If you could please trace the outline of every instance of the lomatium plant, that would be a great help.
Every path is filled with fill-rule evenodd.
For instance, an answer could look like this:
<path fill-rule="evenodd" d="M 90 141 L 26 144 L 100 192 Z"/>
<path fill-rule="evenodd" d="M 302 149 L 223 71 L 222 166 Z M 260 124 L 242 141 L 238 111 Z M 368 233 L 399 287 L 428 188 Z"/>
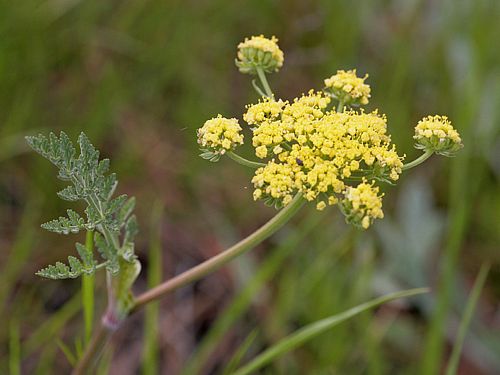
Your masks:
<path fill-rule="evenodd" d="M 144 293 L 134 297 L 131 288 L 140 271 L 140 264 L 134 252 L 134 237 L 137 233 L 137 223 L 133 212 L 135 200 L 122 195 L 114 197 L 117 181 L 114 174 L 108 174 L 109 159 L 99 160 L 99 153 L 82 132 L 78 140 L 80 151 L 79 156 L 66 134 L 29 137 L 28 142 L 33 149 L 52 162 L 59 170 L 58 178 L 71 184 L 58 193 L 59 197 L 70 202 L 81 200 L 85 202 L 86 208 L 83 216 L 70 209 L 66 216 L 41 225 L 44 229 L 63 234 L 88 231 L 86 246 L 77 242 L 76 247 L 79 258 L 69 256 L 67 264 L 59 262 L 37 272 L 40 276 L 53 279 L 74 278 L 104 270 L 107 276 L 108 307 L 102 318 L 102 323 L 76 364 L 74 374 L 81 374 L 89 372 L 110 335 L 128 315 L 154 300 L 210 273 L 261 242 L 285 224 L 305 202 L 311 202 L 318 211 L 336 205 L 348 224 L 367 230 L 376 219 L 384 218 L 380 183 L 396 184 L 403 172 L 423 162 L 433 154 L 451 156 L 463 146 L 460 137 L 446 116 L 428 116 L 419 121 L 415 129 L 415 147 L 423 151 L 420 157 L 406 164 L 404 154 L 399 153 L 387 130 L 387 117 L 378 110 L 367 111 L 359 107 L 369 104 L 371 89 L 367 82 L 368 75 L 360 77 L 355 70 L 340 70 L 325 80 L 323 88 L 309 90 L 293 100 L 282 100 L 272 93 L 265 74 L 277 72 L 283 66 L 284 56 L 275 37 L 268 39 L 261 35 L 249 38 L 238 45 L 236 64 L 241 73 L 256 76 L 252 83 L 260 97 L 257 103 L 248 105 L 242 116 L 245 126 L 236 118 L 226 118 L 219 114 L 206 122 L 197 132 L 202 157 L 213 162 L 225 156 L 256 171 L 251 181 L 254 187 L 253 198 L 281 210 L 271 220 L 246 238 L 216 256 Z M 235 152 L 244 142 L 243 127 L 249 127 L 256 160 L 249 160 Z M 419 289 L 394 294 L 363 305 L 368 308 L 391 299 L 424 292 Z M 263 358 L 237 371 L 239 375 L 249 373 L 265 363 Z M 100 257 L 94 255 L 93 244 Z M 268 353 L 266 361 L 273 357 Z"/>

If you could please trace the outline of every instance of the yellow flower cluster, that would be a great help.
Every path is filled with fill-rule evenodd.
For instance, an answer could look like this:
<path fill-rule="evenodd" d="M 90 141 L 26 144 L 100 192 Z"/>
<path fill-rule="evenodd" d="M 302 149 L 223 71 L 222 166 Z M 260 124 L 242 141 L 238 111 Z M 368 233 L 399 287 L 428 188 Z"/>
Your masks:
<path fill-rule="evenodd" d="M 238 145 L 243 144 L 243 136 L 241 133 L 242 129 L 238 122 L 238 120 L 234 118 L 228 119 L 223 117 L 219 114 L 217 117 L 206 121 L 203 127 L 199 128 L 197 133 L 198 137 L 198 142 L 202 147 L 219 154 L 224 154 L 226 151 L 234 149 Z"/>
<path fill-rule="evenodd" d="M 340 70 L 334 75 L 324 80 L 326 91 L 332 94 L 345 104 L 360 104 L 364 105 L 368 104 L 370 96 L 371 87 L 363 82 L 369 77 L 366 74 L 363 78 L 357 77 L 355 69 L 346 71 Z"/>
<path fill-rule="evenodd" d="M 449 120 L 446 116 L 434 115 L 436 116 L 428 116 L 419 121 L 415 129 L 415 134 L 413 138 L 416 140 L 416 147 L 427 151 L 431 151 L 448 156 L 450 156 L 463 147 L 461 138 L 458 132 L 454 129 Z"/>
<path fill-rule="evenodd" d="M 282 67 L 284 59 L 283 51 L 282 51 L 277 44 L 278 40 L 274 35 L 271 39 L 266 38 L 262 35 L 244 39 L 244 42 L 239 43 L 238 48 L 237 58 L 235 62 L 239 69 L 243 73 L 256 74 L 256 68 L 261 68 L 266 72 L 273 72 L 277 71 Z"/>
<path fill-rule="evenodd" d="M 346 217 L 347 222 L 366 229 L 370 226 L 374 219 L 384 217 L 382 209 L 382 195 L 378 195 L 379 191 L 378 187 L 374 186 L 374 181 L 370 184 L 364 181 L 355 187 L 348 187 L 345 192 L 345 197 L 341 203 L 342 210 Z"/>
<path fill-rule="evenodd" d="M 265 73 L 276 72 L 283 66 L 284 57 L 276 37 L 268 38 L 261 35 L 247 38 L 238 45 L 236 65 L 242 73 L 258 75 L 263 90 L 254 82 L 254 88 L 263 97 L 258 103 L 247 106 L 242 119 L 253 128 L 252 142 L 257 158 L 266 159 L 265 163 L 251 161 L 233 153 L 229 153 L 230 157 L 239 163 L 256 169 L 252 182 L 254 186 L 253 197 L 277 208 L 288 205 L 298 193 L 308 201 L 315 201 L 317 210 L 322 210 L 331 205 L 338 205 L 349 223 L 367 229 L 375 219 L 383 217 L 382 196 L 375 181 L 392 183 L 397 180 L 402 172 L 421 163 L 434 153 L 450 156 L 463 147 L 460 136 L 445 116 L 429 116 L 422 119 L 415 128 L 415 147 L 426 151 L 422 156 L 403 166 L 404 155 L 399 156 L 387 130 L 387 118 L 377 111 L 367 112 L 351 108 L 368 104 L 372 89 L 365 82 L 369 75 L 358 77 L 356 70 L 338 70 L 336 74 L 324 80 L 325 87 L 321 93 L 313 90 L 291 101 L 277 100 L 268 84 Z M 211 161 L 219 161 L 220 155 L 244 142 L 237 119 L 226 119 L 219 116 L 208 121 L 198 132 L 198 142 L 205 148 L 200 156 Z M 332 100 L 336 101 L 334 109 L 328 109 Z"/>
<path fill-rule="evenodd" d="M 338 202 L 338 195 L 344 192 L 349 182 L 361 180 L 366 175 L 387 179 L 397 180 L 402 170 L 402 159 L 397 153 L 387 133 L 386 118 L 375 112 L 369 113 L 350 111 L 343 113 L 325 110 L 331 99 L 320 92 L 311 91 L 307 94 L 291 102 L 273 101 L 269 98 L 248 107 L 244 119 L 253 126 L 253 145 L 259 158 L 272 158 L 267 165 L 258 169 L 252 180 L 255 187 L 254 198 L 281 202 L 285 206 L 297 192 L 301 192 L 308 201 L 318 200 L 317 208 L 321 210 Z"/>

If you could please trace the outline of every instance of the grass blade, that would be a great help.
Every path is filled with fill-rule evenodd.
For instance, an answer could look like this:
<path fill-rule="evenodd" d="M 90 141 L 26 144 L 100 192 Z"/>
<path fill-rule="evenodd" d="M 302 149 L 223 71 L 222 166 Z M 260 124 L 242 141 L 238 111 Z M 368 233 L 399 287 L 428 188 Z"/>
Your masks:
<path fill-rule="evenodd" d="M 277 357 L 298 347 L 314 337 L 355 316 L 365 311 L 392 300 L 416 295 L 428 292 L 429 288 L 417 288 L 393 293 L 380 297 L 359 305 L 341 313 L 315 322 L 304 327 L 293 333 L 259 355 L 249 363 L 234 373 L 233 375 L 247 375 L 259 369 Z"/>
<path fill-rule="evenodd" d="M 80 293 L 78 293 L 68 301 L 56 312 L 35 330 L 25 343 L 23 353 L 23 357 L 26 357 L 42 346 L 54 339 L 68 321 L 76 315 L 77 315 L 81 308 L 81 297 Z"/>
<path fill-rule="evenodd" d="M 10 374 L 15 375 L 21 375 L 21 347 L 20 340 L 19 323 L 15 320 L 10 321 L 9 357 L 9 362 Z"/>
<path fill-rule="evenodd" d="M 234 371 L 237 366 L 238 366 L 245 355 L 249 350 L 254 341 L 257 336 L 258 330 L 253 330 L 239 347 L 236 352 L 232 357 L 227 365 L 224 370 L 223 375 L 228 375 Z"/>
<path fill-rule="evenodd" d="M 74 366 L 76 362 L 76 358 L 69 347 L 59 338 L 56 340 L 57 345 L 59 348 L 63 353 L 66 358 L 71 365 Z"/>
<path fill-rule="evenodd" d="M 447 366 L 446 375 L 454 375 L 457 371 L 461 353 L 468 328 L 485 282 L 490 268 L 490 264 L 483 264 L 477 276 L 472 290 L 469 297 L 465 308 L 463 317 L 460 324 L 457 337 Z"/>

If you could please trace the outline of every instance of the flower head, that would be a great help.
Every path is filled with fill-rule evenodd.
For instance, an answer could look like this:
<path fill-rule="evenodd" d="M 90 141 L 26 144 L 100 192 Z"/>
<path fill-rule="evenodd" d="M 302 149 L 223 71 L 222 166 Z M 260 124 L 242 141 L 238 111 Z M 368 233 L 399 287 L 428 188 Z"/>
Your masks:
<path fill-rule="evenodd" d="M 238 120 L 234 118 L 228 119 L 223 117 L 219 114 L 218 116 L 207 121 L 205 123 L 197 132 L 198 138 L 198 142 L 205 152 L 202 156 L 204 155 L 213 161 L 219 160 L 216 156 L 223 155 L 226 151 L 232 150 L 237 146 L 243 143 L 243 136 L 241 133 L 242 129 L 238 122 Z"/>
<path fill-rule="evenodd" d="M 413 138 L 416 140 L 415 147 L 422 150 L 435 152 L 447 156 L 451 156 L 463 147 L 463 145 L 459 133 L 455 130 L 446 116 L 434 115 L 436 116 L 428 116 L 419 121 L 415 129 L 415 134 Z"/>
<path fill-rule="evenodd" d="M 341 208 L 345 215 L 347 222 L 360 227 L 367 229 L 376 218 L 383 218 L 384 216 L 382 209 L 382 195 L 379 195 L 379 188 L 375 186 L 373 181 L 370 185 L 365 181 L 364 181 L 355 187 L 348 187 L 344 193 L 344 198 L 341 202 Z"/>
<path fill-rule="evenodd" d="M 325 109 L 331 99 L 323 93 L 312 90 L 291 102 L 275 101 L 266 98 L 263 102 L 248 106 L 244 118 L 253 128 L 253 137 L 252 141 L 257 157 L 269 160 L 267 164 L 257 170 L 252 181 L 255 187 L 254 198 L 275 204 L 286 205 L 298 191 L 309 201 L 315 200 L 317 209 L 322 210 L 328 205 L 336 204 L 353 181 L 361 181 L 365 176 L 385 180 L 397 180 L 402 171 L 402 157 L 398 155 L 387 131 L 386 117 L 375 112 L 369 113 L 353 111 L 341 113 Z"/>
<path fill-rule="evenodd" d="M 251 38 L 247 38 L 238 45 L 238 49 L 237 58 L 235 62 L 241 73 L 257 74 L 257 68 L 262 68 L 264 71 L 269 73 L 278 71 L 282 67 L 284 59 L 283 53 L 277 44 L 278 40 L 274 35 L 271 39 L 266 38 L 262 35 L 258 36 L 252 36 Z"/>
<path fill-rule="evenodd" d="M 366 74 L 363 78 L 357 77 L 355 69 L 346 71 L 340 70 L 334 75 L 324 80 L 327 92 L 340 100 L 345 104 L 360 105 L 358 104 L 367 105 L 370 97 L 370 86 L 363 82 L 369 77 Z"/>

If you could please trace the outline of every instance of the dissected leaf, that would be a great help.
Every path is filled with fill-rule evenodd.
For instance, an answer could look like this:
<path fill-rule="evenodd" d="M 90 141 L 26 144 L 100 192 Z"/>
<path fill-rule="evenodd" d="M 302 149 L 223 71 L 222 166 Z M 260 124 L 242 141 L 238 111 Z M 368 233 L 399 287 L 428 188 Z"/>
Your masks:
<path fill-rule="evenodd" d="M 85 210 L 86 220 L 74 210 L 67 210 L 67 216 L 52 220 L 41 226 L 47 230 L 62 234 L 77 233 L 82 230 L 95 230 L 95 242 L 99 254 L 106 262 L 103 266 L 115 276 L 120 272 L 120 259 L 127 263 L 133 264 L 137 261 L 134 252 L 133 240 L 138 230 L 136 220 L 132 213 L 135 206 L 135 200 L 124 195 L 113 198 L 117 183 L 116 174 L 108 174 L 110 163 L 109 159 L 99 160 L 100 152 L 92 145 L 87 136 L 82 132 L 78 138 L 79 156 L 70 138 L 62 131 L 59 136 L 51 133 L 47 136 L 41 135 L 26 137 L 27 142 L 32 148 L 59 168 L 59 178 L 72 184 L 57 193 L 60 198 L 71 202 L 82 200 L 88 204 Z M 77 242 L 76 249 L 80 259 L 72 256 L 68 258 L 68 265 L 58 262 L 45 268 L 37 273 L 41 276 L 56 279 L 77 277 L 83 273 L 92 274 L 97 268 L 97 263 L 92 253 L 87 251 L 85 247 Z M 123 236 L 122 247 L 117 245 L 121 236 Z"/>

